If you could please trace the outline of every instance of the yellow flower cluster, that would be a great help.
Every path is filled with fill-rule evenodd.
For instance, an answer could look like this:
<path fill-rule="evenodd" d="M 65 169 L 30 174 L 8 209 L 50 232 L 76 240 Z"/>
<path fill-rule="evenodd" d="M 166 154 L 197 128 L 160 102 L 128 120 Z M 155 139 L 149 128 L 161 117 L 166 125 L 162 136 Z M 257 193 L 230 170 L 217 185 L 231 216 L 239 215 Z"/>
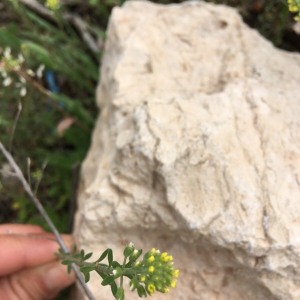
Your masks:
<path fill-rule="evenodd" d="M 164 293 L 169 293 L 169 287 L 175 288 L 177 281 L 174 277 L 179 277 L 179 270 L 174 270 L 172 261 L 173 257 L 166 252 L 160 254 L 159 250 L 153 249 L 145 254 L 143 260 L 135 263 L 134 268 L 139 270 L 141 273 L 138 278 L 138 281 L 145 284 L 147 293 L 152 296 L 155 291 L 158 291 Z"/>

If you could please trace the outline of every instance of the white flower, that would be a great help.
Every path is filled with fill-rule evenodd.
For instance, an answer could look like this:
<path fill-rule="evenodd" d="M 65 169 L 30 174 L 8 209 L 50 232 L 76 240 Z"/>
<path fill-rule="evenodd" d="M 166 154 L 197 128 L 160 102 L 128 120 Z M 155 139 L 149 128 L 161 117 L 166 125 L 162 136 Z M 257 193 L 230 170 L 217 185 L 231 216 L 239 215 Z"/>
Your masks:
<path fill-rule="evenodd" d="M 21 65 L 25 60 L 23 55 L 22 54 L 18 54 L 18 60 Z"/>
<path fill-rule="evenodd" d="M 134 245 L 131 241 L 128 246 L 130 247 L 134 247 Z"/>
<path fill-rule="evenodd" d="M 3 86 L 8 86 L 12 83 L 12 79 L 10 77 L 6 77 L 3 82 Z"/>
<path fill-rule="evenodd" d="M 10 47 L 6 47 L 4 52 L 4 56 L 6 59 L 10 59 L 11 57 L 11 48 Z"/>
<path fill-rule="evenodd" d="M 27 94 L 27 90 L 26 87 L 22 87 L 20 90 L 20 96 L 23 97 Z"/>
<path fill-rule="evenodd" d="M 2 71 L 1 74 L 2 77 L 5 78 L 7 77 L 7 72 L 6 71 Z"/>
<path fill-rule="evenodd" d="M 44 69 L 45 69 L 45 65 L 43 64 L 41 65 L 40 65 L 36 71 L 36 73 L 38 78 L 42 78 Z"/>

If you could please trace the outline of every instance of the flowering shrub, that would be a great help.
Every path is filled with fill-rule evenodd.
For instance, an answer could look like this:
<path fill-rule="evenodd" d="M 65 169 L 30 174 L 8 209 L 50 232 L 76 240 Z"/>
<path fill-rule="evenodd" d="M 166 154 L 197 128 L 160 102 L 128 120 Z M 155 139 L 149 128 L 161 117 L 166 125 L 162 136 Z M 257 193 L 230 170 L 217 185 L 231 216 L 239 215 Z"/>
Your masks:
<path fill-rule="evenodd" d="M 111 249 L 106 249 L 101 255 L 99 259 L 93 262 L 86 262 L 92 255 L 92 253 L 85 254 L 83 250 L 77 253 L 77 247 L 75 246 L 72 253 L 67 255 L 61 250 L 57 255 L 62 259 L 62 264 L 67 265 L 68 267 L 68 272 L 71 272 L 71 264 L 74 263 L 80 267 L 80 271 L 84 274 L 86 283 L 90 280 L 90 271 L 96 271 L 103 279 L 101 284 L 104 286 L 109 285 L 111 288 L 112 293 L 117 300 L 124 300 L 125 298 L 123 284 L 123 278 L 126 277 L 130 279 L 129 286 L 131 291 L 137 291 L 139 297 L 145 298 L 148 295 L 152 296 L 155 291 L 163 293 L 168 293 L 170 287 L 175 287 L 177 282 L 177 278 L 179 275 L 179 270 L 174 269 L 172 260 L 174 258 L 165 252 L 161 254 L 159 250 L 154 249 L 154 248 L 146 253 L 141 260 L 138 260 L 142 254 L 142 250 L 137 250 L 131 242 L 124 250 L 124 259 L 122 264 L 119 263 L 113 260 L 113 253 Z M 99 263 L 104 260 L 107 256 L 108 260 L 108 264 Z M 119 288 L 115 281 L 119 278 Z"/>

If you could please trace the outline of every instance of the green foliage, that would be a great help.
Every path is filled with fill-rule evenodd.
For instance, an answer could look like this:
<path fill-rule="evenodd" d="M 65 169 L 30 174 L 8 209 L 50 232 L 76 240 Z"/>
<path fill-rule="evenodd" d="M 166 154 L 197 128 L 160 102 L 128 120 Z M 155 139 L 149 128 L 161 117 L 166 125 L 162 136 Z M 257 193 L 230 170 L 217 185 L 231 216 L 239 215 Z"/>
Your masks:
<path fill-rule="evenodd" d="M 71 254 L 65 254 L 61 248 L 57 254 L 62 260 L 62 264 L 67 265 L 69 273 L 73 263 L 79 266 L 80 270 L 83 274 L 86 282 L 90 280 L 90 272 L 94 271 L 98 273 L 102 279 L 101 286 L 111 286 L 111 292 L 117 300 L 125 300 L 123 284 L 123 278 L 126 277 L 130 279 L 129 284 L 130 291 L 136 290 L 140 298 L 148 295 L 152 295 L 156 291 L 163 293 L 169 293 L 169 287 L 175 287 L 177 282 L 177 278 L 179 275 L 179 270 L 174 270 L 172 261 L 173 257 L 165 253 L 160 254 L 159 250 L 153 249 L 145 254 L 142 260 L 138 261 L 138 259 L 142 253 L 142 250 L 137 250 L 131 242 L 124 250 L 124 259 L 122 264 L 113 260 L 113 253 L 111 249 L 106 249 L 95 262 L 86 262 L 92 255 L 92 253 L 85 254 L 83 249 L 79 253 L 75 245 Z M 107 264 L 99 263 L 107 257 Z M 119 280 L 119 288 L 117 282 Z"/>
<path fill-rule="evenodd" d="M 13 139 L 13 153 L 17 162 L 22 166 L 23 170 L 27 170 L 26 158 L 31 157 L 31 178 L 32 186 L 41 179 L 42 174 L 41 167 L 44 161 L 48 159 L 48 164 L 39 187 L 38 195 L 54 223 L 61 232 L 68 232 L 68 205 L 72 191 L 71 178 L 77 176 L 72 170 L 75 164 L 82 161 L 85 155 L 89 144 L 90 134 L 95 118 L 94 92 L 98 79 L 98 63 L 83 43 L 79 35 L 69 25 L 65 23 L 60 27 L 42 18 L 26 8 L 17 1 L 6 1 L 5 5 L 10 14 L 12 21 L 0 29 L 0 44 L 3 50 L 11 48 L 11 56 L 7 76 L 14 82 L 10 85 L 1 89 L 0 114 L 0 135 L 3 143 L 9 146 L 17 112 L 18 102 L 22 103 L 22 112 L 18 121 Z M 10 207 L 6 206 L 5 209 L 8 213 L 0 217 L 1 222 L 17 221 L 21 223 L 30 223 L 42 225 L 45 229 L 49 229 L 47 224 L 38 214 L 35 208 L 26 197 L 22 189 L 12 189 L 4 183 L 0 193 L 3 203 L 11 203 Z M 22 99 L 18 88 L 20 72 L 27 73 L 27 70 L 35 70 L 42 64 L 54 71 L 57 82 L 61 89 L 60 93 L 45 94 L 27 81 L 24 85 L 27 90 L 27 95 Z M 72 118 L 76 121 L 61 133 L 58 132 L 59 124 L 67 118 Z M 45 81 L 34 76 L 31 78 L 42 87 L 46 87 Z M 20 63 L 16 57 L 21 54 L 26 62 Z M 4 162 L 1 156 L 0 164 Z"/>

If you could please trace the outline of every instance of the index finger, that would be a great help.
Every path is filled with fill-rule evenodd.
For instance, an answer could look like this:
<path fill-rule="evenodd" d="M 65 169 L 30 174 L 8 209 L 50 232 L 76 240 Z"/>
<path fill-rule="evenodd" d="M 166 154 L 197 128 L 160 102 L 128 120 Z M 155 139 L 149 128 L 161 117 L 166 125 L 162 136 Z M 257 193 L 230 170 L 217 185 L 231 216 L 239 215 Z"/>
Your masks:
<path fill-rule="evenodd" d="M 21 234 L 26 233 L 43 233 L 45 232 L 40 226 L 34 225 L 13 224 L 2 224 L 4 225 L 0 225 L 0 234 L 19 233 Z"/>
<path fill-rule="evenodd" d="M 50 236 L 54 237 L 53 235 L 47 234 L 42 234 L 38 236 L 24 236 L 4 235 L 0 235 L 0 276 L 10 274 L 26 268 L 38 266 L 56 260 L 54 253 L 58 251 L 59 246 L 57 242 L 55 241 L 44 239 L 42 237 L 48 238 Z M 64 240 L 68 240 L 71 241 L 71 236 L 64 236 Z"/>

